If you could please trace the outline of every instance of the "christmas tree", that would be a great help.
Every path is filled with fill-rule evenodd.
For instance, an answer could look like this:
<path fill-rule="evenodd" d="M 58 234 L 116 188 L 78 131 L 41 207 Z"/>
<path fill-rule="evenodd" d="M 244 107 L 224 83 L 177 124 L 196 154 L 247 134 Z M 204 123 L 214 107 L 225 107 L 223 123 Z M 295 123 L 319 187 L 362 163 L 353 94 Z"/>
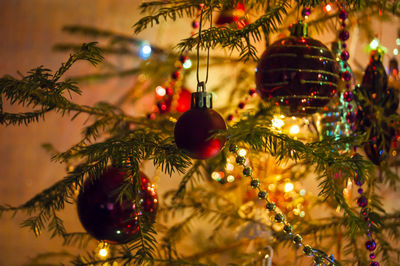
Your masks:
<path fill-rule="evenodd" d="M 66 249 L 53 251 L 46 247 L 30 261 L 31 266 L 63 263 L 81 265 L 178 265 L 182 264 L 197 265 L 400 265 L 399 228 L 400 211 L 387 204 L 400 179 L 397 172 L 399 124 L 398 107 L 399 76 L 397 58 L 400 34 L 395 26 L 390 29 L 393 44 L 380 43 L 382 32 L 374 32 L 371 22 L 395 24 L 400 14 L 400 1 L 249 1 L 227 0 L 201 1 L 174 0 L 170 1 L 143 1 L 140 5 L 141 17 L 132 22 L 135 35 L 128 35 L 101 28 L 79 25 L 66 25 L 63 30 L 74 37 L 82 35 L 91 41 L 83 44 L 61 42 L 54 48 L 71 53 L 57 70 L 40 66 L 18 76 L 4 75 L 0 80 L 0 121 L 3 127 L 21 127 L 39 125 L 46 117 L 54 115 L 84 122 L 79 141 L 70 147 L 59 151 L 57 142 L 42 145 L 53 161 L 65 165 L 65 175 L 50 179 L 44 190 L 21 202 L 0 205 L 1 217 L 23 217 L 22 230 L 31 230 L 34 237 L 45 234 L 63 244 Z M 132 86 L 120 98 L 89 105 L 78 99 L 88 93 L 84 89 L 90 81 L 96 84 L 131 77 Z M 138 35 L 154 27 L 166 27 L 171 31 L 176 29 L 175 21 L 187 23 L 187 31 L 174 47 L 146 41 Z M 98 67 L 89 74 L 71 76 L 69 71 L 84 61 Z M 370 60 L 368 65 L 359 66 L 353 57 L 364 44 Z M 65 222 L 67 208 L 73 208 L 73 215 Z M 387 50 L 383 45 L 395 44 L 395 48 Z M 115 62 L 128 61 L 120 68 Z M 4 264 L 13 264 L 9 258 Z M 20 149 L 17 142 L 12 148 Z"/>

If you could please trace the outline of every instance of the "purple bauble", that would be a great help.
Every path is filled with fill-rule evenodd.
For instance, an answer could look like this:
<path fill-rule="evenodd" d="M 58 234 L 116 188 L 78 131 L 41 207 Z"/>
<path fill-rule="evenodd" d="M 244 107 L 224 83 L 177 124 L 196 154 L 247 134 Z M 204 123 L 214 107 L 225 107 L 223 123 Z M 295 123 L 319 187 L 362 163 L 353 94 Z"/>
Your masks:
<path fill-rule="evenodd" d="M 350 81 L 352 77 L 351 73 L 347 70 L 346 71 L 341 73 L 342 79 L 345 81 Z"/>
<path fill-rule="evenodd" d="M 342 20 L 344 20 L 348 18 L 348 15 L 346 11 L 345 10 L 341 10 L 339 14 L 339 18 Z"/>
<path fill-rule="evenodd" d="M 376 255 L 375 257 L 375 253 L 370 253 L 369 257 L 371 258 L 369 259 L 375 259 Z"/>
<path fill-rule="evenodd" d="M 272 44 L 264 53 L 256 70 L 256 83 L 258 91 L 262 98 L 266 100 L 273 98 L 276 104 L 290 107 L 289 115 L 304 114 L 310 114 L 314 113 L 326 105 L 334 93 L 336 92 L 338 80 L 338 65 L 332 54 L 328 48 L 320 42 L 307 36 L 306 29 L 306 24 L 297 23 L 293 26 L 291 36 L 279 40 Z"/>
<path fill-rule="evenodd" d="M 118 203 L 118 195 L 117 191 L 120 186 L 124 184 L 126 176 L 124 170 L 113 167 L 109 167 L 103 171 L 102 175 L 96 178 L 89 178 L 85 181 L 83 189 L 79 194 L 77 201 L 78 213 L 80 221 L 87 232 L 95 238 L 99 240 L 114 244 L 121 244 L 129 242 L 137 238 L 139 229 L 138 215 L 141 215 L 145 223 L 150 224 L 154 222 L 158 204 L 157 195 L 151 183 L 143 173 L 140 173 L 141 189 L 140 193 L 141 205 L 141 213 L 136 212 L 135 203 L 137 193 L 134 189 L 132 183 L 132 191 L 133 199 L 129 200 L 125 199 Z"/>
<path fill-rule="evenodd" d="M 378 262 L 374 261 L 373 260 L 370 264 L 370 266 L 379 266 L 380 264 Z"/>
<path fill-rule="evenodd" d="M 346 30 L 341 30 L 339 34 L 339 39 L 343 41 L 345 41 L 349 39 L 349 35 L 350 36 L 348 31 Z"/>
<path fill-rule="evenodd" d="M 348 51 L 347 50 L 343 50 L 341 53 L 341 58 L 343 61 L 347 61 L 348 60 L 350 56 Z"/>
<path fill-rule="evenodd" d="M 374 240 L 369 240 L 367 241 L 366 241 L 365 245 L 366 249 L 370 251 L 374 251 L 376 248 L 376 244 Z"/>
<path fill-rule="evenodd" d="M 368 200 L 365 196 L 361 196 L 357 201 L 358 205 L 361 207 L 366 207 L 368 204 Z"/>
<path fill-rule="evenodd" d="M 354 100 L 354 97 L 353 92 L 349 91 L 346 91 L 344 94 L 344 98 L 346 102 L 350 102 Z"/>

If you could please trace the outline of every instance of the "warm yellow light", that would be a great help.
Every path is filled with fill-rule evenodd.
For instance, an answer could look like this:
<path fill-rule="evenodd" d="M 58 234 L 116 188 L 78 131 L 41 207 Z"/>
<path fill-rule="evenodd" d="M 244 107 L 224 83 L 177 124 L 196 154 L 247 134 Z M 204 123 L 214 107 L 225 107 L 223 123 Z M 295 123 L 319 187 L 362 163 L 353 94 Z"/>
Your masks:
<path fill-rule="evenodd" d="M 226 166 L 226 170 L 229 171 L 233 171 L 234 169 L 234 165 L 230 163 L 227 163 Z"/>
<path fill-rule="evenodd" d="M 230 184 L 231 183 L 235 181 L 235 177 L 233 175 L 229 175 L 228 177 L 227 175 L 227 180 Z"/>
<path fill-rule="evenodd" d="M 274 184 L 270 184 L 269 183 L 268 188 L 270 191 L 275 191 L 276 187 L 276 185 Z"/>
<path fill-rule="evenodd" d="M 289 192 L 293 190 L 294 189 L 294 185 L 291 183 L 289 182 L 285 184 L 284 190 L 285 192 Z"/>
<path fill-rule="evenodd" d="M 246 156 L 247 152 L 245 149 L 239 149 L 238 154 L 243 157 Z"/>
<path fill-rule="evenodd" d="M 99 255 L 102 257 L 106 257 L 108 254 L 108 250 L 105 248 L 101 248 L 99 251 Z"/>
<path fill-rule="evenodd" d="M 272 126 L 277 129 L 281 129 L 284 124 L 284 121 L 281 119 L 277 117 L 274 117 L 271 122 L 272 122 Z"/>
<path fill-rule="evenodd" d="M 298 125 L 294 125 L 292 126 L 291 127 L 289 132 L 291 135 L 295 135 L 299 133 L 300 131 L 300 129 Z"/>
<path fill-rule="evenodd" d="M 211 175 L 212 179 L 213 179 L 217 181 L 221 180 L 221 176 L 219 172 L 213 172 Z"/>
<path fill-rule="evenodd" d="M 305 212 L 303 211 L 301 211 L 299 215 L 299 216 L 303 218 L 305 216 Z"/>

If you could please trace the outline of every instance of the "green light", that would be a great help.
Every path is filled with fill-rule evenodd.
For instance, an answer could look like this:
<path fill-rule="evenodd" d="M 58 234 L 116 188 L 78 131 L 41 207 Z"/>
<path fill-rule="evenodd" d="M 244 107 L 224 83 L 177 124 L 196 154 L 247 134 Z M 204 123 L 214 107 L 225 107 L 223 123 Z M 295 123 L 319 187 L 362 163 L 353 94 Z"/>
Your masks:
<path fill-rule="evenodd" d="M 400 38 L 397 38 L 396 40 L 396 44 L 400 46 Z"/>
<path fill-rule="evenodd" d="M 182 64 L 184 65 L 182 65 L 184 69 L 188 69 L 192 67 L 192 61 L 189 59 L 188 59 Z"/>
<path fill-rule="evenodd" d="M 377 49 L 377 48 L 379 45 L 379 40 L 375 38 L 374 38 L 369 45 L 369 47 L 373 50 Z"/>
<path fill-rule="evenodd" d="M 398 55 L 399 53 L 398 49 L 396 47 L 393 51 L 394 56 L 395 55 Z"/>

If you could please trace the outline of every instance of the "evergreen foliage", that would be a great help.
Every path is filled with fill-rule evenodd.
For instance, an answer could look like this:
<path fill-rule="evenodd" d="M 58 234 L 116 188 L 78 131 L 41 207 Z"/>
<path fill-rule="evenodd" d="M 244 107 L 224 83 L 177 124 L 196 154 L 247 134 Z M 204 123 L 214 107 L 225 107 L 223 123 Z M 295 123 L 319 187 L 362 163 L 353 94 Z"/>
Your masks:
<path fill-rule="evenodd" d="M 244 265 L 252 263 L 257 255 L 252 253 L 247 257 L 240 251 L 246 240 L 225 239 L 221 236 L 225 230 L 234 230 L 243 224 L 273 228 L 264 219 L 239 216 L 240 205 L 229 198 L 217 187 L 208 185 L 206 181 L 211 171 L 225 167 L 229 144 L 235 144 L 248 148 L 253 154 L 266 154 L 274 158 L 278 164 L 303 165 L 307 170 L 313 169 L 319 183 L 319 201 L 314 204 L 342 210 L 322 219 L 307 221 L 295 217 L 291 222 L 300 236 L 313 238 L 323 247 L 315 246 L 313 257 L 322 257 L 327 265 L 341 265 L 339 261 L 334 261 L 323 251 L 330 244 L 321 240 L 331 240 L 335 244 L 337 234 L 343 235 L 344 254 L 354 254 L 342 261 L 342 265 L 367 263 L 360 243 L 368 224 L 358 214 L 359 210 L 350 205 L 344 197 L 343 190 L 356 175 L 367 183 L 374 232 L 379 243 L 377 253 L 382 257 L 384 265 L 395 265 L 400 255 L 400 249 L 392 247 L 388 237 L 395 239 L 399 237 L 399 212 L 387 213 L 376 191 L 380 189 L 379 178 L 393 186 L 397 186 L 399 179 L 395 169 L 389 165 L 381 169 L 382 175 L 377 176 L 371 164 L 360 155 L 344 152 L 346 145 L 361 145 L 368 140 L 368 135 L 320 139 L 317 135 L 310 141 L 299 140 L 276 131 L 270 123 L 276 109 L 267 103 L 259 104 L 254 111 L 243 112 L 239 121 L 231 125 L 226 132 L 216 132 L 215 135 L 224 135 L 228 141 L 223 151 L 216 157 L 208 161 L 192 160 L 174 144 L 173 131 L 178 114 L 173 113 L 158 117 L 154 120 L 128 115 L 117 105 L 102 102 L 92 106 L 81 105 L 71 101 L 71 94 L 82 94 L 77 81 L 137 74 L 142 72 L 151 73 L 160 65 L 160 58 L 133 69 L 106 72 L 73 79 L 63 78 L 69 68 L 78 61 L 87 61 L 94 65 L 104 62 L 102 54 L 131 55 L 127 45 L 140 43 L 138 39 L 108 31 L 79 26 L 69 26 L 64 29 L 72 34 L 82 34 L 95 38 L 103 38 L 109 40 L 109 45 L 100 48 L 94 43 L 83 44 L 79 47 L 75 44 L 56 45 L 59 50 L 75 50 L 55 73 L 41 65 L 18 78 L 6 75 L 0 79 L 0 98 L 12 104 L 31 108 L 29 112 L 15 113 L 6 112 L 0 100 L 0 123 L 6 126 L 28 125 L 43 119 L 51 111 L 74 118 L 81 115 L 89 116 L 90 122 L 82 131 L 82 139 L 66 151 L 57 151 L 48 143 L 44 147 L 53 153 L 52 160 L 59 162 L 80 161 L 74 170 L 20 206 L 0 205 L 0 214 L 7 212 L 14 214 L 22 211 L 27 217 L 21 225 L 30 229 L 37 237 L 44 230 L 48 230 L 52 237 L 61 237 L 66 245 L 85 247 L 91 238 L 88 234 L 81 232 L 68 232 L 58 214 L 69 204 L 73 204 L 77 190 L 81 189 L 85 178 L 97 178 L 110 163 L 126 168 L 129 177 L 118 191 L 120 200 L 126 197 L 140 203 L 140 196 L 133 198 L 129 176 L 135 179 L 134 190 L 140 190 L 139 165 L 145 161 L 152 161 L 155 167 L 168 174 L 179 173 L 184 174 L 178 187 L 166 193 L 159 211 L 160 220 L 167 222 L 183 215 L 183 219 L 167 227 L 160 226 L 159 238 L 154 227 L 146 224 L 139 218 L 139 237 L 131 243 L 119 246 L 110 258 L 99 260 L 94 251 L 78 257 L 65 253 L 52 253 L 38 256 L 34 261 L 55 257 L 73 257 L 72 262 L 77 265 L 90 265 L 116 261 L 127 264 L 209 265 L 213 263 L 212 256 L 229 250 L 239 251 L 237 261 Z M 182 51 L 190 51 L 199 46 L 203 49 L 220 47 L 238 51 L 240 56 L 233 62 L 243 68 L 240 75 L 235 81 L 238 88 L 247 88 L 249 67 L 242 62 L 251 59 L 256 62 L 258 53 L 253 43 L 268 39 L 269 34 L 281 30 L 281 25 L 294 8 L 322 5 L 326 1 L 271 1 L 251 0 L 246 2 L 250 10 L 264 10 L 263 14 L 256 20 L 242 29 L 231 27 L 211 27 L 189 38 L 182 40 L 177 46 L 179 53 L 153 46 L 155 53 L 167 55 L 169 59 L 163 62 L 167 67 L 160 73 L 169 73 L 173 61 Z M 140 19 L 133 27 L 136 33 L 163 22 L 184 17 L 194 17 L 200 3 L 205 5 L 203 16 L 206 21 L 212 12 L 235 6 L 240 0 L 173 0 L 169 1 L 148 1 L 141 4 L 142 12 L 151 14 Z M 177 247 L 194 226 L 196 220 L 206 220 L 212 229 L 213 235 L 206 250 L 189 256 L 182 253 Z M 400 1 L 373 1 L 350 0 L 342 2 L 348 5 L 352 13 L 363 12 L 380 7 L 399 15 Z M 273 236 L 280 241 L 279 247 L 293 241 L 293 237 L 277 232 Z M 318 27 L 334 16 L 316 19 L 310 23 Z M 211 57 L 211 66 L 225 63 L 225 58 Z M 398 115 L 393 115 L 389 121 L 398 121 Z M 135 125 L 134 130 L 127 129 L 130 124 Z M 341 178 L 334 177 L 340 171 Z"/>

